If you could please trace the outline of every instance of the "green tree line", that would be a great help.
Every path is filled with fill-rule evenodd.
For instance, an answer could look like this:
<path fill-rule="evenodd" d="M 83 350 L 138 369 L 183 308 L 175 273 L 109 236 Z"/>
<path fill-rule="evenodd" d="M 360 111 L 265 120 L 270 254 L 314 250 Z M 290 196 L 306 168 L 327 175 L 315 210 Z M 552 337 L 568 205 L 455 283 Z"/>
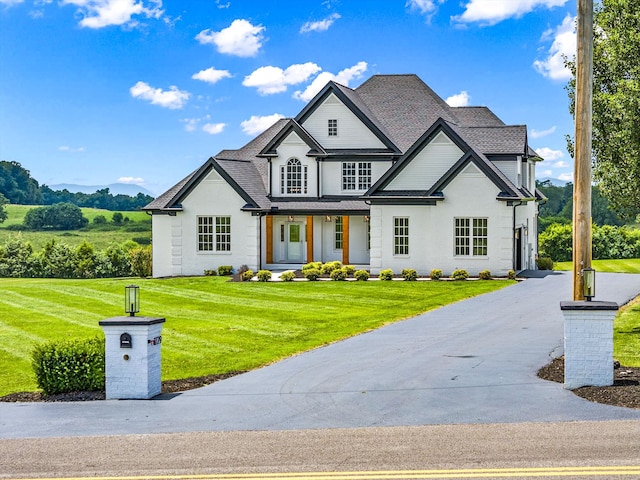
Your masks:
<path fill-rule="evenodd" d="M 19 162 L 0 161 L 0 193 L 9 203 L 23 205 L 53 205 L 59 203 L 69 203 L 77 206 L 110 210 L 133 211 L 138 210 L 154 199 L 150 196 L 139 192 L 135 197 L 121 194 L 115 195 L 111 194 L 108 188 L 101 189 L 92 194 L 78 193 L 72 193 L 65 189 L 54 191 L 46 185 L 41 185 L 31 176 L 30 172 L 21 166 Z M 0 197 L 0 210 L 2 210 L 2 203 Z"/>

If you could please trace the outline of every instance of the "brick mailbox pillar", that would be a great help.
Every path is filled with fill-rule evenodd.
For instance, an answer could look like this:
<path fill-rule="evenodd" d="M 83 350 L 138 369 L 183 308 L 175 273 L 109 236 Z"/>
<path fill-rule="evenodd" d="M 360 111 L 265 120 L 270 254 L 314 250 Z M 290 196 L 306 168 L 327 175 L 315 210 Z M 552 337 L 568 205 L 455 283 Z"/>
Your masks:
<path fill-rule="evenodd" d="M 161 334 L 164 318 L 121 316 L 103 320 L 99 322 L 105 332 L 105 341 L 106 399 L 149 399 L 161 393 L 161 346 L 162 338 Z"/>
<path fill-rule="evenodd" d="M 619 306 L 614 302 L 592 301 L 568 301 L 560 303 L 564 318 L 564 352 L 565 358 L 564 387 L 568 389 L 574 389 L 584 386 L 608 386 L 613 385 L 613 323 Z"/>

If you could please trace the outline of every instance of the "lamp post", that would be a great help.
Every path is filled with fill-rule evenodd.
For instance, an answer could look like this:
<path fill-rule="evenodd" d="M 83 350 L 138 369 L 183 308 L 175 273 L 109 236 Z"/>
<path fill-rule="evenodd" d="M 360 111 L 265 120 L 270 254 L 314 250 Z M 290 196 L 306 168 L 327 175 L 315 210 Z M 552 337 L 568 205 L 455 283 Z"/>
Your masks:
<path fill-rule="evenodd" d="M 587 301 L 591 301 L 592 298 L 595 297 L 595 270 L 590 267 L 582 269 L 583 295 Z"/>
<path fill-rule="evenodd" d="M 132 317 L 140 311 L 140 298 L 139 287 L 135 285 L 130 285 L 125 287 L 125 312 L 128 313 Z"/>

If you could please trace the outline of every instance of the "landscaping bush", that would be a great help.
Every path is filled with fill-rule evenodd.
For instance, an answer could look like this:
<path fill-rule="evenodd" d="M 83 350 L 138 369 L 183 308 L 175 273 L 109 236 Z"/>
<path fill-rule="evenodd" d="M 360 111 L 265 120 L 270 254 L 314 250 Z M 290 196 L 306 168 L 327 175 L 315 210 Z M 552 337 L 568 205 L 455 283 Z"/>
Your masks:
<path fill-rule="evenodd" d="M 309 270 L 314 269 L 320 270 L 322 267 L 322 262 L 311 262 L 306 264 L 302 267 L 302 271 L 304 274 L 304 272 Z"/>
<path fill-rule="evenodd" d="M 204 271 L 204 275 L 207 276 L 217 276 L 217 271 L 215 270 L 209 269 L 205 269 Z"/>
<path fill-rule="evenodd" d="M 491 272 L 488 270 L 483 270 L 479 272 L 479 278 L 482 280 L 490 280 L 492 279 Z"/>
<path fill-rule="evenodd" d="M 389 281 L 393 279 L 394 275 L 392 269 L 384 269 L 386 270 L 381 270 L 379 274 L 379 278 L 380 280 Z"/>
<path fill-rule="evenodd" d="M 539 257 L 536 262 L 539 270 L 553 270 L 553 260 L 549 257 Z"/>
<path fill-rule="evenodd" d="M 355 267 L 352 265 L 347 265 L 342 268 L 346 271 L 347 275 L 354 275 L 355 271 Z"/>
<path fill-rule="evenodd" d="M 232 275 L 233 271 L 233 267 L 229 265 L 222 265 L 218 267 L 218 275 L 221 276 L 227 276 Z"/>
<path fill-rule="evenodd" d="M 330 274 L 330 278 L 335 281 L 345 281 L 348 275 L 346 269 L 342 268 L 340 268 L 333 270 Z"/>
<path fill-rule="evenodd" d="M 469 275 L 467 271 L 463 269 L 457 269 L 452 272 L 451 277 L 452 279 L 457 280 L 465 280 L 467 279 Z"/>
<path fill-rule="evenodd" d="M 293 281 L 295 277 L 295 273 L 292 271 L 284 271 L 280 276 L 281 281 L 289 282 Z"/>
<path fill-rule="evenodd" d="M 272 274 L 269 270 L 261 270 L 256 274 L 258 281 L 263 282 L 267 282 L 271 280 Z"/>
<path fill-rule="evenodd" d="M 432 271 L 430 273 L 430 277 L 432 280 L 436 280 L 436 281 L 441 279 L 443 274 L 442 270 L 438 269 L 432 269 Z"/>
<path fill-rule="evenodd" d="M 310 268 L 304 271 L 303 270 L 303 274 L 306 279 L 310 281 L 317 281 L 318 279 L 321 275 L 321 271 L 319 269 L 311 268 Z"/>
<path fill-rule="evenodd" d="M 416 281 L 418 276 L 416 270 L 412 269 L 403 269 L 401 273 L 401 274 L 405 281 Z"/>
<path fill-rule="evenodd" d="M 247 270 L 243 272 L 242 271 L 241 277 L 242 281 L 249 281 L 253 278 L 254 274 L 255 273 L 251 270 Z"/>
<path fill-rule="evenodd" d="M 370 273 L 365 270 L 361 269 L 354 272 L 354 277 L 359 281 L 367 281 L 369 278 L 369 274 Z"/>
<path fill-rule="evenodd" d="M 326 263 L 322 265 L 321 269 L 321 273 L 324 274 L 331 274 L 334 270 L 342 268 L 342 263 L 339 261 L 332 261 Z"/>
<path fill-rule="evenodd" d="M 507 273 L 507 278 L 511 280 L 515 280 L 516 278 L 516 272 L 513 270 L 509 270 Z"/>
<path fill-rule="evenodd" d="M 35 347 L 32 353 L 32 366 L 38 386 L 47 395 L 77 391 L 94 391 L 105 390 L 105 357 L 104 340 L 97 337 L 92 339 L 70 340 L 40 344 Z"/>
<path fill-rule="evenodd" d="M 133 275 L 141 277 L 148 277 L 152 275 L 152 251 L 150 246 L 145 247 L 140 247 L 129 250 L 128 255 L 131 266 L 131 271 Z"/>

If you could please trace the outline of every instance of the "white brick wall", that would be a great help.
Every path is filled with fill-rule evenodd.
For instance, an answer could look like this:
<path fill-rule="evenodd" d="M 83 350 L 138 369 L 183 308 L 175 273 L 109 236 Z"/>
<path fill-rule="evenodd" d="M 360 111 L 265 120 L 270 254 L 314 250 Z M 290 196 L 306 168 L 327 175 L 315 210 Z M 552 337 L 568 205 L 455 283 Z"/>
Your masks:
<path fill-rule="evenodd" d="M 100 322 L 105 334 L 105 342 L 106 395 L 106 399 L 149 399 L 161 393 L 161 341 L 162 323 L 150 323 L 159 319 L 145 317 L 118 317 Z M 120 348 L 120 338 L 122 333 L 128 333 L 131 337 L 132 348 Z M 138 323 L 150 322 L 149 324 L 139 325 L 127 324 L 127 320 Z"/>
<path fill-rule="evenodd" d="M 607 386 L 613 384 L 613 323 L 618 307 L 610 302 L 563 302 L 561 306 L 564 317 L 565 388 L 573 389 L 585 386 Z M 593 309 L 588 309 L 588 303 L 593 305 Z"/>

